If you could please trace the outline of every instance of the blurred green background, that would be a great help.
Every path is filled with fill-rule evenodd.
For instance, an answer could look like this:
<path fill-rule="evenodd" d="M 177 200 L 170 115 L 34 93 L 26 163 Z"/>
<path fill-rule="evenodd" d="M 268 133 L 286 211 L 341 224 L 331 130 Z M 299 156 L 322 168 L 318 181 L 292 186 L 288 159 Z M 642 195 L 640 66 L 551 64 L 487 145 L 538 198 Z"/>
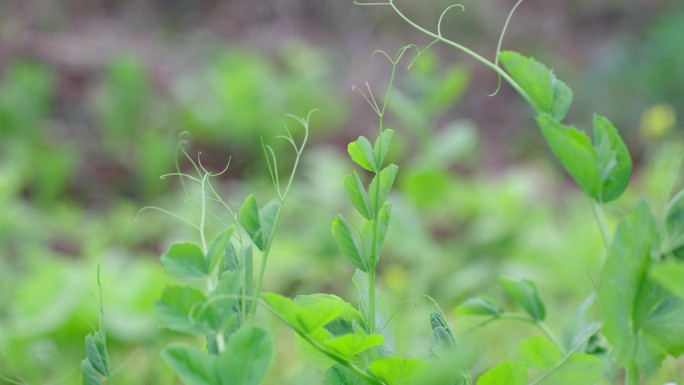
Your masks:
<path fill-rule="evenodd" d="M 189 152 L 208 168 L 220 171 L 231 156 L 231 169 L 218 180 L 218 189 L 235 208 L 253 190 L 261 201 L 273 198 L 259 138 L 273 144 L 284 169 L 291 158 L 286 143 L 274 138 L 282 133 L 286 113 L 302 115 L 317 107 L 312 123 L 312 136 L 267 271 L 265 289 L 289 295 L 326 291 L 356 302 L 349 281 L 354 270 L 337 249 L 329 230 L 336 212 L 351 212 L 341 180 L 354 167 L 345 155 L 346 143 L 360 134 L 375 135 L 373 114 L 351 87 L 368 81 L 378 95 L 384 91 L 389 65 L 370 53 L 377 48 L 392 51 L 408 43 L 429 43 L 385 8 L 361 8 L 342 0 L 202 0 L 67 0 L 63 1 L 3 0 L 0 4 L 0 384 L 77 384 L 79 380 L 84 337 L 98 320 L 96 269 L 101 264 L 106 325 L 117 384 L 179 384 L 158 356 L 160 347 L 184 337 L 160 329 L 151 307 L 168 281 L 157 259 L 171 242 L 199 238 L 192 228 L 162 213 L 138 210 L 153 204 L 193 219 L 194 211 L 176 179 L 159 177 L 173 171 L 180 132 L 189 131 Z M 401 352 L 427 351 L 430 329 L 427 304 L 401 305 L 428 293 L 447 311 L 477 292 L 505 301 L 494 283 L 499 274 L 535 280 L 549 305 L 550 321 L 560 329 L 566 313 L 593 291 L 604 254 L 589 204 L 553 160 L 523 102 L 506 86 L 493 98 L 497 77 L 464 55 L 437 45 L 407 72 L 401 70 L 390 106 L 389 126 L 397 130 L 391 161 L 400 165 L 392 224 L 378 279 L 391 311 L 399 309 L 393 323 Z M 613 221 L 631 208 L 641 195 L 651 200 L 657 213 L 680 184 L 684 111 L 684 3 L 677 0 L 529 0 L 514 17 L 503 47 L 519 50 L 548 64 L 576 93 L 569 120 L 587 126 L 594 111 L 607 116 L 620 128 L 635 158 L 636 170 L 627 195 L 607 208 Z M 466 12 L 447 15 L 443 33 L 493 58 L 500 29 L 514 0 L 465 1 Z M 279 351 L 266 384 L 318 384 L 323 374 L 301 357 L 291 333 L 266 313 L 260 321 L 275 328 Z M 514 352 L 513 342 L 532 329 L 507 323 L 463 336 L 476 347 L 475 373 Z M 398 5 L 426 25 L 434 26 L 447 1 L 401 1 Z M 670 361 L 653 384 L 684 379 L 684 367 Z M 468 330 L 473 321 L 450 316 L 458 331 Z"/>

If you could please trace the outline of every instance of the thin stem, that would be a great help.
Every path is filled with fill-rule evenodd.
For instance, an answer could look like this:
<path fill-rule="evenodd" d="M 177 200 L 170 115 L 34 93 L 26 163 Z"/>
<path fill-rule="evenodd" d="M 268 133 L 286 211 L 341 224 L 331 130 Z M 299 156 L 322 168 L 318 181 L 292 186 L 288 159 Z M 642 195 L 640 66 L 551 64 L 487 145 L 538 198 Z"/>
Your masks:
<path fill-rule="evenodd" d="M 375 334 L 375 270 L 373 269 L 368 273 L 369 295 L 368 322 L 369 334 Z"/>
<path fill-rule="evenodd" d="M 551 341 L 562 350 L 563 346 L 553 332 L 543 321 L 536 321 L 529 316 L 525 314 L 517 313 L 503 313 L 494 319 L 504 319 L 515 320 L 531 324 L 535 326 Z"/>
<path fill-rule="evenodd" d="M 634 364 L 630 364 L 625 370 L 625 379 L 624 384 L 627 385 L 638 385 L 639 383 L 639 372 L 638 367 Z"/>
<path fill-rule="evenodd" d="M 293 183 L 296 173 L 298 169 L 303 151 L 307 143 L 309 134 L 309 123 L 311 115 L 318 110 L 312 110 L 306 118 L 295 118 L 303 127 L 305 131 L 301 146 L 296 151 L 296 158 L 285 190 L 281 196 L 279 186 L 276 186 L 278 192 L 280 205 L 278 207 L 267 245 L 263 251 L 259 273 L 253 295 L 253 300 L 250 307 L 250 319 L 253 319 L 256 313 L 257 300 L 261 294 L 264 276 L 267 263 L 271 248 L 281 216 L 282 208 L 287 198 Z M 273 171 L 277 173 L 277 168 Z"/>
<path fill-rule="evenodd" d="M 593 213 L 599 227 L 604 245 L 607 251 L 609 250 L 610 246 L 610 236 L 609 232 L 606 218 L 605 214 L 601 205 L 589 197 Z"/>
<path fill-rule="evenodd" d="M 546 335 L 546 337 L 550 340 L 561 349 L 563 349 L 562 343 L 561 343 L 553 332 L 543 321 L 539 321 L 534 324 Z"/>
<path fill-rule="evenodd" d="M 494 63 L 498 68 L 499 60 L 499 54 L 500 54 L 504 38 L 509 24 L 511 19 L 517 8 L 521 5 L 524 0 L 518 0 L 514 6 L 509 13 L 507 17 L 501 32 L 497 46 Z M 500 89 L 501 85 L 501 76 L 498 76 L 498 82 L 497 89 L 491 94 L 488 96 L 493 96 L 497 94 Z"/>
<path fill-rule="evenodd" d="M 206 255 L 208 249 L 205 232 L 206 207 L 206 183 L 209 173 L 206 173 L 202 179 L 201 190 L 201 211 L 199 229 L 202 247 L 204 254 Z"/>
<path fill-rule="evenodd" d="M 597 332 L 602 328 L 599 325 L 592 333 L 588 333 L 586 337 L 570 350 L 555 366 L 540 376 L 530 383 L 530 385 L 536 385 L 541 383 L 549 377 L 566 363 L 569 358 L 574 354 Z M 637 383 L 633 385 L 638 385 Z"/>
<path fill-rule="evenodd" d="M 464 46 L 428 30 L 418 24 L 408 17 L 394 4 L 394 0 L 389 0 L 389 4 L 397 14 L 399 16 L 410 25 L 421 32 L 433 38 L 462 51 L 492 70 L 498 74 L 511 85 L 536 112 L 541 112 L 542 110 L 530 96 L 509 74 L 493 63 L 479 54 Z"/>
<path fill-rule="evenodd" d="M 216 335 L 216 337 L 217 349 L 219 354 L 223 352 L 225 349 L 225 337 L 223 333 L 221 332 Z"/>
<path fill-rule="evenodd" d="M 261 261 L 260 268 L 250 309 L 250 319 L 254 319 L 256 311 L 257 300 L 260 296 L 267 263 L 273 241 L 279 221 L 281 214 L 284 199 L 282 199 L 280 204 L 277 210 L 274 222 L 273 228 L 269 237 L 269 240 L 263 252 Z"/>

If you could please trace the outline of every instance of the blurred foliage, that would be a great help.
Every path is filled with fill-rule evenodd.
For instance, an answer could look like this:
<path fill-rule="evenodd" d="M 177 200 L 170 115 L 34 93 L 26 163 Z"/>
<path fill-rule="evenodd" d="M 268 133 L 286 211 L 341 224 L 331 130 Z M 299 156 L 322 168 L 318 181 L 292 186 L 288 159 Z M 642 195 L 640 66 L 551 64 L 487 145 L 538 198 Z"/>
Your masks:
<path fill-rule="evenodd" d="M 347 79 L 340 79 L 344 65 L 339 52 L 290 41 L 269 52 L 233 45 L 216 50 L 211 56 L 174 74 L 165 85 L 153 66 L 140 55 L 118 54 L 107 60 L 76 107 L 64 101 L 66 77 L 59 66 L 15 56 L 3 65 L 0 80 L 0 313 L 0 383 L 77 383 L 84 338 L 97 320 L 95 273 L 101 263 L 106 327 L 113 361 L 122 364 L 115 374 L 119 384 L 177 383 L 157 354 L 172 335 L 159 329 L 151 307 L 167 281 L 156 258 L 167 241 L 197 236 L 179 222 L 160 214 L 144 213 L 135 221 L 139 209 L 151 202 L 188 216 L 193 202 L 186 202 L 178 182 L 158 177 L 173 171 L 179 134 L 188 130 L 195 149 L 204 149 L 203 159 L 210 168 L 225 162 L 231 153 L 235 161 L 218 189 L 235 205 L 247 190 L 264 191 L 267 184 L 260 139 L 278 144 L 285 112 L 301 115 L 314 107 L 322 110 L 312 124 L 314 146 L 304 156 L 302 178 L 295 183 L 292 201 L 266 277 L 267 289 L 283 293 L 344 290 L 337 285 L 339 274 L 351 276 L 330 235 L 329 222 L 336 212 L 348 212 L 341 179 L 348 168 L 340 144 L 364 120 L 349 106 Z M 400 165 L 394 209 L 395 221 L 388 236 L 386 264 L 381 266 L 379 282 L 389 294 L 390 308 L 401 312 L 403 322 L 394 325 L 397 332 L 416 337 L 405 344 L 415 344 L 430 331 L 417 312 L 394 299 L 430 294 L 448 309 L 477 291 L 505 301 L 497 292 L 488 293 L 489 283 L 503 272 L 537 281 L 551 307 L 568 309 L 588 295 L 576 281 L 597 281 L 601 246 L 598 230 L 585 225 L 592 212 L 582 196 L 546 161 L 528 155 L 495 170 L 484 166 L 490 132 L 453 113 L 454 107 L 470 102 L 460 100 L 468 87 L 483 87 L 477 73 L 461 63 L 445 68 L 438 66 L 439 51 L 427 51 L 399 78 L 399 88 L 390 103 L 397 150 L 389 156 Z M 610 102 L 606 114 L 620 117 L 623 131 L 638 127 L 643 138 L 633 137 L 630 144 L 640 149 L 640 168 L 626 197 L 610 205 L 611 218 L 620 217 L 641 194 L 655 199 L 662 213 L 671 195 L 681 184 L 684 59 L 684 12 L 676 9 L 648 24 L 640 42 L 628 42 L 594 59 L 587 83 L 612 85 L 581 98 L 586 104 L 596 97 Z M 263 320 L 276 326 L 279 361 L 267 383 L 316 384 L 322 374 L 302 362 L 293 340 L 274 319 Z M 494 328 L 491 335 L 471 332 L 463 337 L 481 341 L 482 350 L 491 350 L 492 361 L 504 355 L 510 334 Z M 535 141 L 538 132 L 518 130 L 520 142 Z M 472 326 L 458 319 L 458 333 L 465 333 Z M 668 363 L 672 373 L 683 373 L 680 363 Z M 490 364 L 476 359 L 475 369 Z M 594 2 L 584 1 L 580 7 L 592 7 Z"/>

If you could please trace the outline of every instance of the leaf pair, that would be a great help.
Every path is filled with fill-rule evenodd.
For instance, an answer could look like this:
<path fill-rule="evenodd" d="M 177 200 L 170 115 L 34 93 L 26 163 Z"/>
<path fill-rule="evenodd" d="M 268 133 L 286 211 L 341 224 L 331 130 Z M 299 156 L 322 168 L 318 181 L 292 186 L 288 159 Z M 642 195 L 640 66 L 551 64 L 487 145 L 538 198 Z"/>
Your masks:
<path fill-rule="evenodd" d="M 377 231 L 373 234 L 373 221 L 367 221 L 362 232 L 358 232 L 346 219 L 344 216 L 340 215 L 333 221 L 332 228 L 332 234 L 341 250 L 356 267 L 366 273 L 375 271 L 380 253 L 388 230 L 391 214 L 391 204 L 385 203 L 378 213 L 377 218 Z"/>
<path fill-rule="evenodd" d="M 239 211 L 239 219 L 240 223 L 259 250 L 264 251 L 270 243 L 273 234 L 273 230 L 281 204 L 279 200 L 273 200 L 260 209 L 258 207 L 254 195 L 248 195 Z"/>
<path fill-rule="evenodd" d="M 573 127 L 561 124 L 573 100 L 572 92 L 565 83 L 557 79 L 553 72 L 540 62 L 511 51 L 500 52 L 499 58 L 504 67 L 521 89 L 522 94 L 538 113 L 537 122 L 552 150 L 568 172 L 584 191 L 598 202 L 606 203 L 617 199 L 627 187 L 632 171 L 632 162 L 628 151 L 618 132 L 609 120 L 600 116 L 594 116 L 594 141 L 593 146 L 587 134 Z"/>
<path fill-rule="evenodd" d="M 372 146 L 368 139 L 361 135 L 356 141 L 352 142 L 348 145 L 348 152 L 353 161 L 363 168 L 371 172 L 377 173 L 381 170 L 393 136 L 394 130 L 386 129 L 378 137 L 374 145 Z"/>
<path fill-rule="evenodd" d="M 218 355 L 213 355 L 200 349 L 186 345 L 172 345 L 162 350 L 162 357 L 184 382 L 188 385 L 256 385 L 260 384 L 272 360 L 274 349 L 272 336 L 266 329 L 250 326 L 245 326 L 238 331 L 229 339 L 224 351 Z"/>
<path fill-rule="evenodd" d="M 358 326 L 362 320 L 362 316 L 352 306 L 336 296 L 332 295 L 317 294 L 306 296 L 299 296 L 295 301 L 274 293 L 264 293 L 264 299 L 274 311 L 292 327 L 297 334 L 318 344 L 317 349 L 323 348 L 341 360 L 347 361 L 367 350 L 382 344 L 384 340 L 382 336 L 377 334 L 369 335 Z M 333 324 L 338 320 L 351 327 Z M 327 367 L 335 362 L 329 361 Z M 306 345 L 310 345 L 307 341 Z"/>
<path fill-rule="evenodd" d="M 594 140 L 593 144 L 587 135 L 573 127 L 564 125 L 549 114 L 540 114 L 537 119 L 538 124 L 551 149 L 567 171 L 586 193 L 598 202 L 605 203 L 615 200 L 624 192 L 630 179 L 632 170 L 632 162 L 627 148 L 616 129 L 609 120 L 598 115 L 594 117 Z"/>
<path fill-rule="evenodd" d="M 81 364 L 83 381 L 84 385 L 103 385 L 101 377 L 108 378 L 109 376 L 109 360 L 106 346 L 106 342 L 102 331 L 98 331 L 93 333 L 88 334 L 85 341 L 86 345 L 86 357 Z"/>
<path fill-rule="evenodd" d="M 544 320 L 546 315 L 545 305 L 542 300 L 537 287 L 534 283 L 528 280 L 516 280 L 502 277 L 498 280 L 500 284 L 511 298 L 529 314 L 533 322 L 539 322 Z M 487 297 L 481 296 L 468 299 L 455 310 L 456 314 L 472 315 L 491 316 L 497 318 L 504 313 L 504 309 Z"/>
<path fill-rule="evenodd" d="M 573 95 L 571 89 L 563 82 L 556 78 L 552 71 L 548 69 L 545 65 L 532 58 L 526 57 L 514 51 L 504 51 L 499 54 L 499 59 L 506 70 L 518 84 L 531 100 L 528 100 L 539 114 L 545 113 L 548 114 L 556 121 L 561 121 L 565 116 L 573 100 Z"/>
<path fill-rule="evenodd" d="M 393 186 L 398 170 L 397 165 L 391 164 L 382 170 L 372 180 L 369 186 L 370 197 L 366 190 L 358 174 L 354 171 L 345 177 L 344 182 L 345 189 L 352 203 L 356 209 L 362 216 L 368 220 L 373 220 L 378 214 L 385 202 Z"/>

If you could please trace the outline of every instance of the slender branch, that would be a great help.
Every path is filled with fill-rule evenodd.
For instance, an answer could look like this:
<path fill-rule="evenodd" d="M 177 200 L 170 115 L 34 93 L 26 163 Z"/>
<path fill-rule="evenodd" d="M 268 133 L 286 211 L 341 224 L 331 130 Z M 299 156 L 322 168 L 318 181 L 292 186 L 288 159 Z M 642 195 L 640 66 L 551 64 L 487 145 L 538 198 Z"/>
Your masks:
<path fill-rule="evenodd" d="M 276 187 L 278 191 L 280 205 L 278 207 L 267 245 L 263 251 L 259 272 L 250 309 L 250 318 L 253 319 L 256 313 L 256 303 L 261 293 L 266 267 L 271 248 L 281 216 L 282 208 L 287 198 L 293 183 L 296 173 L 298 169 L 303 151 L 307 143 L 309 135 L 309 124 L 311 115 L 318 110 L 311 110 L 306 118 L 298 118 L 292 115 L 288 115 L 299 122 L 303 127 L 305 132 L 302 143 L 296 151 L 296 158 L 285 190 L 281 195 L 279 183 Z M 277 176 L 277 169 L 274 170 Z M 276 156 L 272 153 L 274 157 Z"/>
<path fill-rule="evenodd" d="M 522 3 L 525 0 L 519 0 L 513 7 L 509 13 L 502 29 L 497 46 L 497 50 L 496 51 L 494 64 L 498 67 L 499 61 L 499 56 L 503 42 L 508 26 L 513 15 L 517 9 Z M 500 89 L 501 85 L 501 77 L 499 74 L 498 78 L 498 82 L 497 89 L 491 94 L 488 96 L 493 96 L 497 94 Z"/>
<path fill-rule="evenodd" d="M 627 385 L 638 385 L 639 383 L 639 372 L 638 368 L 635 363 L 631 363 L 625 370 L 625 379 L 624 384 Z"/>
<path fill-rule="evenodd" d="M 555 366 L 534 380 L 530 385 L 536 385 L 541 383 L 555 372 L 566 363 L 568 359 L 580 349 L 589 339 L 593 335 L 600 330 L 602 326 L 598 326 L 592 333 L 587 334 L 587 336 L 569 351 Z M 631 385 L 639 385 L 636 383 L 634 384 L 628 384 Z"/>
<path fill-rule="evenodd" d="M 515 89 L 536 112 L 541 112 L 542 110 L 530 96 L 511 76 L 502 69 L 481 55 L 462 45 L 428 30 L 418 24 L 407 16 L 394 4 L 394 0 L 389 0 L 389 4 L 398 16 L 410 25 L 421 32 L 433 38 L 462 51 L 492 70 L 498 74 Z"/>
<path fill-rule="evenodd" d="M 603 242 L 605 247 L 607 251 L 609 251 L 610 245 L 610 234 L 608 228 L 606 217 L 603 209 L 601 205 L 589 197 L 593 213 L 600 230 Z"/>

